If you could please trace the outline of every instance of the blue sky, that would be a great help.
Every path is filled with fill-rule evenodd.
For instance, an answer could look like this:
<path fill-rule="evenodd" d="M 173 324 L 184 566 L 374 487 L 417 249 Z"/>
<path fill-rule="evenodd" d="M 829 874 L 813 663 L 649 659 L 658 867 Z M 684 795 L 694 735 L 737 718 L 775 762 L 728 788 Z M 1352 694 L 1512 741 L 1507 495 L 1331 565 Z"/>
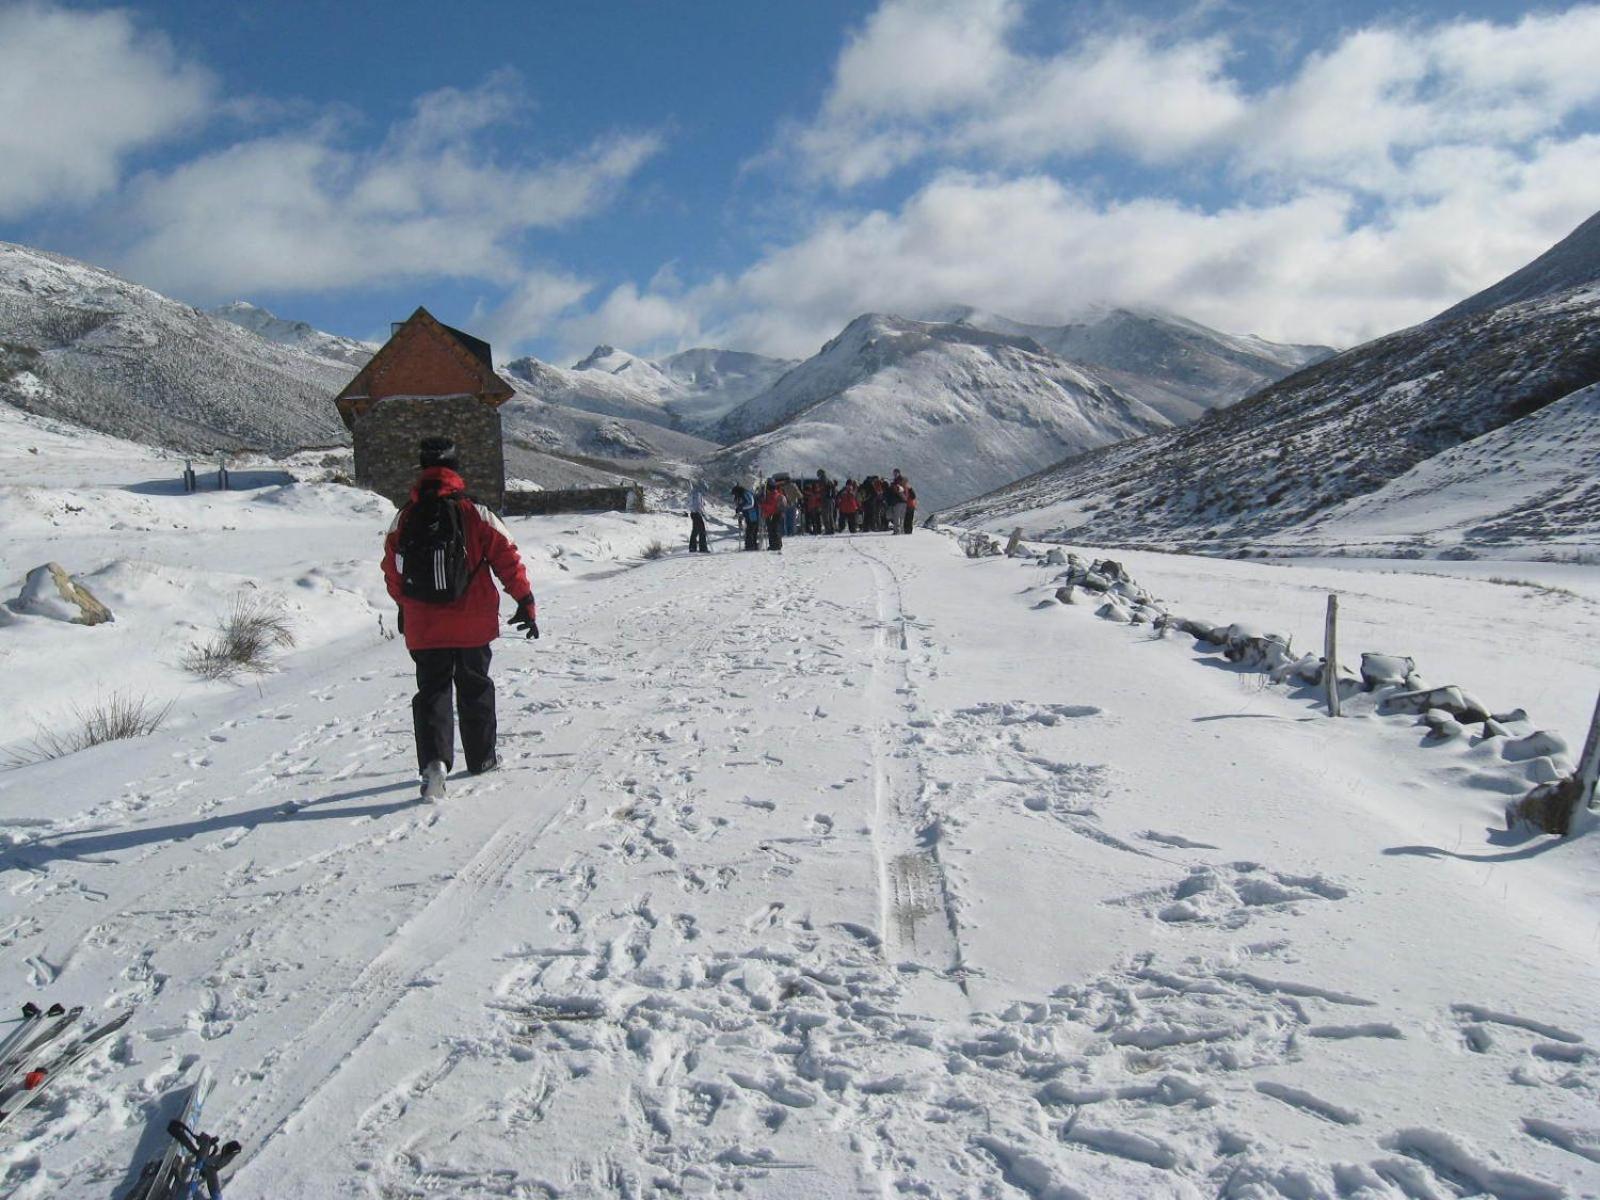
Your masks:
<path fill-rule="evenodd" d="M 1096 303 L 1155 304 L 1232 331 L 1343 345 L 1425 317 L 1522 264 L 1600 206 L 1600 5 L 1089 4 L 1018 0 L 696 0 L 692 3 L 227 4 L 183 0 L 127 6 L 0 2 L 0 238 L 80 256 L 197 305 L 244 297 L 336 332 L 371 337 L 419 303 L 513 351 L 567 361 L 600 340 L 648 353 L 705 343 L 794 355 L 809 353 L 859 311 L 917 312 L 964 302 L 1026 320 L 1060 320 Z"/>

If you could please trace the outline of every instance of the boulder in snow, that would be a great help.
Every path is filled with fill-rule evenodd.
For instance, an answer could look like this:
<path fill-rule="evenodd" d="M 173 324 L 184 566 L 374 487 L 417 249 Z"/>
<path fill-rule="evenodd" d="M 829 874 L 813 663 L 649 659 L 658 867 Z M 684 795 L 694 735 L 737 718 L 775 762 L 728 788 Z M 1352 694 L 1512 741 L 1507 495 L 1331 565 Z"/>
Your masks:
<path fill-rule="evenodd" d="M 1563 737 L 1551 731 L 1537 730 L 1524 737 L 1508 739 L 1500 748 L 1500 753 L 1507 761 L 1524 762 L 1542 757 L 1570 759 L 1570 747 Z"/>
<path fill-rule="evenodd" d="M 1405 686 L 1407 679 L 1415 674 L 1416 664 L 1414 658 L 1376 653 L 1363 653 L 1361 657 L 1361 677 L 1369 690 L 1385 686 Z"/>
<path fill-rule="evenodd" d="M 16 611 L 84 625 L 95 625 L 115 620 L 112 612 L 81 583 L 76 580 L 58 563 L 50 562 L 35 568 L 28 573 L 21 591 L 11 605 Z"/>
<path fill-rule="evenodd" d="M 1448 711 L 1441 709 L 1431 709 L 1422 714 L 1421 720 L 1429 729 L 1429 741 L 1438 742 L 1459 739 L 1464 735 L 1464 728 Z"/>
<path fill-rule="evenodd" d="M 1113 597 L 1106 600 L 1097 611 L 1096 615 L 1101 618 L 1119 623 L 1129 623 L 1130 615 L 1119 599 Z"/>
<path fill-rule="evenodd" d="M 1489 720 L 1489 714 L 1485 706 L 1475 698 L 1458 687 L 1451 685 L 1424 691 L 1407 691 L 1388 696 L 1383 699 L 1381 710 L 1386 713 L 1407 712 L 1420 715 L 1431 709 L 1443 709 L 1458 721 L 1476 724 Z"/>

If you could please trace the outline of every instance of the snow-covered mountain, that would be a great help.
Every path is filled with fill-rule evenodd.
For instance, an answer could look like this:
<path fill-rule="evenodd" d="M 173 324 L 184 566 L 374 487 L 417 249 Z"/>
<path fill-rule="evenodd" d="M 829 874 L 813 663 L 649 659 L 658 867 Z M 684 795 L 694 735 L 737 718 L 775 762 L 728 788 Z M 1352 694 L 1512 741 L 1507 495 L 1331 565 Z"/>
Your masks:
<path fill-rule="evenodd" d="M 255 448 L 277 454 L 302 446 L 348 443 L 348 435 L 331 399 L 374 348 L 239 301 L 207 314 L 87 264 L 30 248 L 0 243 L 0 402 L 23 412 L 125 439 L 188 453 Z M 523 374 L 509 374 L 520 395 L 503 408 L 508 476 L 547 488 L 638 481 L 671 484 L 685 477 L 716 444 L 668 428 L 673 422 L 655 405 L 595 409 L 549 403 Z M 599 390 L 604 372 L 558 372 L 565 377 L 581 376 L 592 393 Z"/>
<path fill-rule="evenodd" d="M 1089 367 L 1125 394 L 1145 402 L 1178 425 L 1197 419 L 1209 410 L 1232 403 L 1304 367 L 1332 356 L 1336 351 L 1326 346 L 1281 344 L 1251 335 L 1226 334 L 1179 316 L 1155 310 L 1118 307 L 1090 309 L 1075 320 L 1058 326 L 1024 323 L 968 306 L 955 306 L 932 313 L 930 319 L 1030 338 L 1056 355 Z"/>
<path fill-rule="evenodd" d="M 1597 222 L 1590 221 L 1539 262 L 1566 264 L 1553 274 L 1521 272 L 1435 319 L 1348 351 L 1189 426 L 1073 459 L 948 514 L 957 521 L 1020 523 L 1031 532 L 1091 541 L 1200 545 L 1219 549 L 1257 546 L 1267 539 L 1291 543 L 1309 535 L 1333 506 L 1379 492 L 1436 456 L 1501 430 L 1505 435 L 1485 444 L 1495 452 L 1462 452 L 1437 464 L 1441 480 L 1491 468 L 1502 477 L 1501 497 L 1537 454 L 1561 410 L 1542 423 L 1524 420 L 1600 379 L 1600 256 L 1592 252 Z M 1485 512 L 1458 535 L 1470 544 L 1521 524 L 1515 512 Z M 1562 422 L 1561 435 L 1580 461 L 1600 433 L 1591 421 Z M 1551 532 L 1582 527 L 1582 507 L 1563 507 L 1554 496 L 1544 508 Z M 1424 546 L 1451 541 L 1420 516 L 1411 530 Z M 1416 495 L 1412 485 L 1395 483 L 1390 498 Z M 1375 514 L 1370 504 L 1360 510 L 1369 525 Z"/>
<path fill-rule="evenodd" d="M 712 461 L 727 475 L 757 475 L 778 471 L 810 473 L 822 467 L 841 477 L 902 469 L 912 478 L 924 505 L 931 506 L 974 495 L 1066 455 L 1167 426 L 1168 420 L 1141 402 L 1125 396 L 1092 373 L 1052 355 L 1031 339 L 961 325 L 919 322 L 877 313 L 859 317 L 815 356 L 787 373 L 771 388 L 727 416 L 718 430 L 732 444 Z"/>
<path fill-rule="evenodd" d="M 523 391 L 542 402 L 580 412 L 615 418 L 642 421 L 669 428 L 675 424 L 656 391 L 640 386 L 632 379 L 613 375 L 603 370 L 561 368 L 530 355 L 504 363 L 501 374 Z"/>
<path fill-rule="evenodd" d="M 286 344 L 280 344 L 84 263 L 19 245 L 0 242 L 0 401 L 28 412 L 75 423 L 114 436 L 191 452 L 252 447 L 281 452 L 302 445 L 343 443 L 349 438 L 330 398 L 352 375 L 350 363 Z"/>
<path fill-rule="evenodd" d="M 654 364 L 675 389 L 666 402 L 669 409 L 688 429 L 705 430 L 742 404 L 765 391 L 798 364 L 795 360 L 781 359 L 746 352 L 704 348 L 693 348 L 660 359 Z"/>
<path fill-rule="evenodd" d="M 675 488 L 696 473 L 697 464 L 718 448 L 716 444 L 661 423 L 622 412 L 595 411 L 547 398 L 547 394 L 519 373 L 501 372 L 518 393 L 501 408 L 508 478 L 535 483 L 544 488 L 575 487 L 640 482 Z"/>
<path fill-rule="evenodd" d="M 265 308 L 240 300 L 208 310 L 212 315 L 247 329 L 268 341 L 297 348 L 321 357 L 345 362 L 358 368 L 364 365 L 378 349 L 378 345 L 329 333 L 315 328 L 307 322 L 280 318 Z"/>
<path fill-rule="evenodd" d="M 535 394 L 548 402 L 604 415 L 644 421 L 701 434 L 710 433 L 720 419 L 752 397 L 764 391 L 796 364 L 791 361 L 743 352 L 704 348 L 691 349 L 656 360 L 645 359 L 603 344 L 571 368 L 561 368 L 530 356 L 507 363 L 504 370 L 526 382 Z"/>
<path fill-rule="evenodd" d="M 1551 295 L 1600 280 L 1600 213 L 1596 213 L 1549 250 L 1505 279 L 1452 307 L 1433 320 L 1440 322 L 1517 302 Z"/>

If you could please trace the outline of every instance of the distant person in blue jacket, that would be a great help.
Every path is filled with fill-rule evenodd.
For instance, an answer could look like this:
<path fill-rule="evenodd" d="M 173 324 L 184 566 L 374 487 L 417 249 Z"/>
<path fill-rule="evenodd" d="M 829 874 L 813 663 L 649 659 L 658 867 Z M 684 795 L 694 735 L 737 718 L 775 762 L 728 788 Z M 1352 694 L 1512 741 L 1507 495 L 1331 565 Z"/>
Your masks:
<path fill-rule="evenodd" d="M 747 488 L 737 483 L 732 490 L 732 503 L 738 518 L 743 522 L 745 538 L 744 550 L 749 551 L 759 550 L 758 540 L 760 525 L 760 515 L 755 495 Z"/>

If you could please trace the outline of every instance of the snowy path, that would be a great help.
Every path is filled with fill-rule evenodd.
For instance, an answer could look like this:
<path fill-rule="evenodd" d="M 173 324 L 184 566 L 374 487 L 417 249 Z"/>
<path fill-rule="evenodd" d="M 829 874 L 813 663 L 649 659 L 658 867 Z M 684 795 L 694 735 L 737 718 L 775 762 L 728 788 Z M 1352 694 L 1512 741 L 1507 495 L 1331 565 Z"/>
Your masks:
<path fill-rule="evenodd" d="M 1600 1064 L 1592 846 L 1497 853 L 1481 832 L 1500 797 L 1448 782 L 1411 735 L 1357 721 L 1333 726 L 1178 647 L 1070 610 L 1035 612 L 1020 595 L 1034 580 L 1013 562 L 963 560 L 943 537 L 793 540 L 783 554 L 672 558 L 570 587 L 545 604 L 546 640 L 496 646 L 505 771 L 453 785 L 444 804 L 417 804 L 410 762 L 408 663 L 398 646 L 330 648 L 320 664 L 238 692 L 213 722 L 27 769 L 4 781 L 0 951 L 27 993 L 140 1004 L 119 1048 L 0 1151 L 4 1187 L 18 1197 L 103 1196 L 122 1186 L 155 1101 L 197 1054 L 218 1069 L 211 1123 L 248 1143 L 230 1197 L 813 1196 L 1067 1197 L 1582 1196 L 1600 1189 Z"/>

